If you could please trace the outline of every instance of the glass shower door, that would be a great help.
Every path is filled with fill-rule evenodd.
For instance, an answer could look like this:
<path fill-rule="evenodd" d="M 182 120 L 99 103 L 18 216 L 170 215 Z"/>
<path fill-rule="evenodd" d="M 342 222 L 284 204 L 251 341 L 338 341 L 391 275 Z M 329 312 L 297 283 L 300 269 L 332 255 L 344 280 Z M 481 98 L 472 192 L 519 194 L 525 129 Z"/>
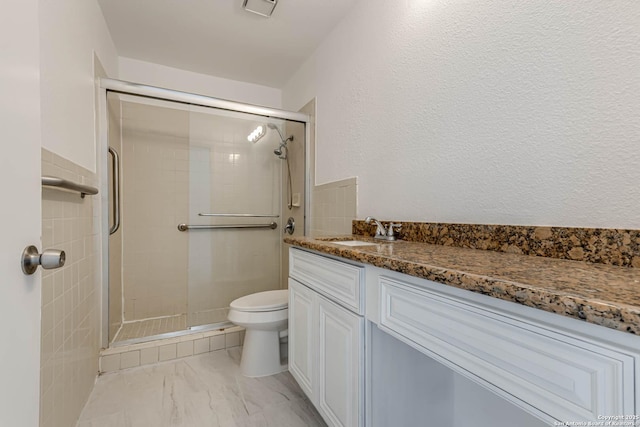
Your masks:
<path fill-rule="evenodd" d="M 187 223 L 191 225 L 205 225 L 211 228 L 189 230 L 188 265 L 188 327 L 226 322 L 230 302 L 239 297 L 257 292 L 280 288 L 281 278 L 281 180 L 282 162 L 273 152 L 280 140 L 276 132 L 268 133 L 257 143 L 248 142 L 247 137 L 252 130 L 265 123 L 264 119 L 245 114 L 194 107 L 190 112 L 189 165 L 189 211 Z M 278 225 L 275 229 L 268 227 L 273 221 Z"/>
<path fill-rule="evenodd" d="M 183 104 L 109 93 L 110 115 L 109 144 L 120 153 L 121 167 L 121 227 L 109 240 L 109 290 L 110 320 L 114 322 L 121 318 L 123 322 L 116 335 L 111 337 L 112 341 L 122 343 L 187 329 L 188 238 L 175 230 L 177 221 L 188 213 L 189 110 Z"/>
<path fill-rule="evenodd" d="M 300 193 L 304 182 L 304 123 L 270 119 L 249 114 L 128 95 L 110 93 L 108 97 L 109 113 L 109 145 L 121 154 L 121 228 L 109 240 L 109 338 L 111 343 L 122 345 L 166 334 L 181 334 L 196 326 L 209 325 L 220 327 L 227 322 L 228 305 L 235 299 L 253 293 L 286 287 L 282 274 L 283 262 L 282 226 L 287 217 L 294 215 L 299 225 L 304 223 L 304 193 L 298 206 L 293 209 L 283 193 L 289 169 L 282 157 L 275 154 L 274 150 L 282 151 L 284 137 L 295 134 L 295 141 L 289 144 L 290 165 L 294 191 Z M 251 142 L 246 138 L 259 125 L 264 126 L 265 134 L 259 141 Z M 180 231 L 179 224 L 197 227 Z"/>

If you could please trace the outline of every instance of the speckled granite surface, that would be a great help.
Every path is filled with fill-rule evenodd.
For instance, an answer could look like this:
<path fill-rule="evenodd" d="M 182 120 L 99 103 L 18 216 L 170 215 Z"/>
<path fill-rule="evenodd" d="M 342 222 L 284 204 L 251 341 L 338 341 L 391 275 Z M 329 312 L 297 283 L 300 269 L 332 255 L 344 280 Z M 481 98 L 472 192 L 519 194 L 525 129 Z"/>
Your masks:
<path fill-rule="evenodd" d="M 394 221 L 392 222 L 404 224 L 398 233 L 401 240 L 460 247 L 573 260 L 622 266 L 630 266 L 640 268 L 640 230 L 552 227 L 472 224 L 427 223 Z M 359 220 L 353 220 L 352 233 L 373 237 L 376 227 Z"/>
<path fill-rule="evenodd" d="M 640 334 L 640 269 L 499 252 L 403 241 L 365 246 L 348 247 L 335 244 L 325 238 L 299 237 L 285 237 L 285 243 L 329 254 L 426 279 L 570 317 L 629 333 Z M 356 239 L 374 242 L 372 238 L 360 236 L 346 236 L 336 240 Z"/>

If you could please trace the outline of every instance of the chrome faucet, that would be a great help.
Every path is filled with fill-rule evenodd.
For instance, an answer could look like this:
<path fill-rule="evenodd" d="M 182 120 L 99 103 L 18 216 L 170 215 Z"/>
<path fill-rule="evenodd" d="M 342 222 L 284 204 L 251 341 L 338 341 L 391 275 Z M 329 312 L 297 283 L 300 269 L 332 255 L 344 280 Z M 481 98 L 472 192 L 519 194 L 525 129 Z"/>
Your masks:
<path fill-rule="evenodd" d="M 370 216 L 365 218 L 365 223 L 370 224 L 371 222 L 375 223 L 377 227 L 376 232 L 374 238 L 379 240 L 396 241 L 396 236 L 394 233 L 394 228 L 401 228 L 403 224 L 390 223 L 388 229 L 378 220 Z"/>

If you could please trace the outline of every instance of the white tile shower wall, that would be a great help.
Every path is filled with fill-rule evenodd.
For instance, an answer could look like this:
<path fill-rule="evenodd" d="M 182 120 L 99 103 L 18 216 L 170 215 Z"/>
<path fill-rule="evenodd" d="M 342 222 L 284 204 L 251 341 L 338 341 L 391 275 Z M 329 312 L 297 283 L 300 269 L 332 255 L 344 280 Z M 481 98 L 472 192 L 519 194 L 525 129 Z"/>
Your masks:
<path fill-rule="evenodd" d="M 357 210 L 357 179 L 354 177 L 317 186 L 314 187 L 312 195 L 311 218 L 311 234 L 317 236 L 340 234 L 351 234 L 352 226 L 352 220 L 356 218 Z"/>
<path fill-rule="evenodd" d="M 186 313 L 187 306 L 188 256 L 188 235 L 177 231 L 176 226 L 187 218 L 189 198 L 189 163 L 188 112 L 176 109 L 126 102 L 122 102 L 122 109 L 122 216 L 124 320 L 128 321 Z"/>
<path fill-rule="evenodd" d="M 273 149 L 279 145 L 278 133 L 270 130 L 257 144 L 247 143 L 247 134 L 262 122 L 233 113 L 222 114 L 210 109 L 193 107 L 189 117 L 189 138 L 190 146 L 189 169 L 189 215 L 185 222 L 196 224 L 219 224 L 268 223 L 272 219 L 264 218 L 202 218 L 199 213 L 229 213 L 280 214 L 280 193 L 282 160 L 273 155 Z M 226 320 L 228 307 L 231 301 L 246 294 L 280 288 L 280 227 L 276 229 L 213 230 L 185 233 L 189 235 L 188 307 L 190 324 L 215 323 Z"/>
<path fill-rule="evenodd" d="M 66 263 L 63 268 L 54 270 L 42 270 L 42 282 L 40 427 L 74 426 L 77 419 L 92 389 L 98 369 L 98 361 L 100 329 L 100 289 L 98 248 L 99 244 L 99 204 L 95 196 L 87 196 L 83 199 L 79 194 L 54 189 L 42 188 L 42 247 L 61 249 L 66 252 Z M 42 174 L 54 176 L 93 186 L 98 186 L 95 174 L 43 148 L 42 153 Z"/>

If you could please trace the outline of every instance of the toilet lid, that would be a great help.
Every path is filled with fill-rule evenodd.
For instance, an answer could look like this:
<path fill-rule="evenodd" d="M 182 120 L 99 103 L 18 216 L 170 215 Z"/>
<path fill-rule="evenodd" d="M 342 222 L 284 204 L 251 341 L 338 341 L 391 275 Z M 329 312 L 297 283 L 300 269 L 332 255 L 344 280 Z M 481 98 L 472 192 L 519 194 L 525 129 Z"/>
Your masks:
<path fill-rule="evenodd" d="M 274 311 L 287 308 L 288 304 L 288 290 L 277 290 L 261 292 L 248 295 L 235 300 L 230 304 L 230 308 L 241 311 L 253 312 L 266 311 Z"/>

